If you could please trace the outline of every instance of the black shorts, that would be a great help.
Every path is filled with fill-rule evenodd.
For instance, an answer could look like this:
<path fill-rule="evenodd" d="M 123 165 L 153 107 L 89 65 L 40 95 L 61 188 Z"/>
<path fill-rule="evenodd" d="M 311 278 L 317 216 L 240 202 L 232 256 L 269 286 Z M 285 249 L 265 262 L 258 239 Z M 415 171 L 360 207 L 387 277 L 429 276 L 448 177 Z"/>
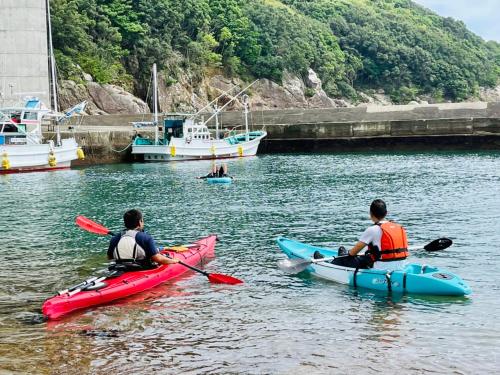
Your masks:
<path fill-rule="evenodd" d="M 367 255 L 356 256 L 352 256 L 348 256 L 338 257 L 333 260 L 332 264 L 346 267 L 364 269 L 370 268 L 373 266 L 373 262 L 371 256 Z"/>

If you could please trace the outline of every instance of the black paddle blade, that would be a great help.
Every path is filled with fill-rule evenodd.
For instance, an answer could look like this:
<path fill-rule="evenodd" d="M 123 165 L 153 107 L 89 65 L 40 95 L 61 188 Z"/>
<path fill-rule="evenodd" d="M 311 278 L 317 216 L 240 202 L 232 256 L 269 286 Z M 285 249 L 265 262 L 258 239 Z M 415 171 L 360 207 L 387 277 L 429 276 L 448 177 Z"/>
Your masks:
<path fill-rule="evenodd" d="M 433 251 L 437 251 L 445 249 L 451 246 L 453 242 L 451 239 L 447 238 L 440 238 L 435 240 L 424 246 L 425 250 L 430 252 Z"/>

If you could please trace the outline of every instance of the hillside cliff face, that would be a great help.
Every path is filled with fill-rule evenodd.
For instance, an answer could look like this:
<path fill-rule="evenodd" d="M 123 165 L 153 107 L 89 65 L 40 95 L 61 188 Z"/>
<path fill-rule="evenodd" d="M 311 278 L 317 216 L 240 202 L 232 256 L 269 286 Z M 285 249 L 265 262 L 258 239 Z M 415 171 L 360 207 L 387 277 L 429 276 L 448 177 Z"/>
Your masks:
<path fill-rule="evenodd" d="M 353 103 L 346 99 L 337 99 L 329 98 L 321 88 L 321 81 L 315 81 L 315 88 L 309 86 L 297 77 L 287 73 L 281 86 L 267 79 L 260 79 L 246 92 L 249 97 L 250 108 L 254 111 L 273 109 L 349 107 L 371 105 L 389 105 L 396 104 L 381 90 L 367 93 L 359 92 L 361 103 Z M 85 100 L 89 103 L 86 110 L 87 114 L 95 115 L 100 114 L 145 114 L 151 112 L 148 103 L 126 91 L 119 86 L 89 82 L 85 84 L 77 84 L 72 81 L 63 81 L 60 87 L 60 103 L 63 108 L 68 108 L 78 102 Z M 159 86 L 159 107 L 161 112 L 195 112 L 204 107 L 214 99 L 222 95 L 219 101 L 219 107 L 231 99 L 231 94 L 235 95 L 248 84 L 236 78 L 231 79 L 218 75 L 209 78 L 205 78 L 200 85 L 193 87 L 186 82 L 168 86 L 160 79 Z M 468 101 L 478 100 L 488 102 L 500 102 L 500 86 L 493 88 L 481 88 L 477 98 L 472 98 Z M 229 104 L 226 110 L 241 110 L 243 107 L 240 99 Z M 423 96 L 412 102 L 421 104 L 434 103 L 431 97 Z"/>
<path fill-rule="evenodd" d="M 306 83 L 298 77 L 286 72 L 281 85 L 264 78 L 255 81 L 251 87 L 244 93 L 248 95 L 250 106 L 255 110 L 301 108 L 317 108 L 350 107 L 355 106 L 347 100 L 329 98 L 323 89 L 321 81 L 317 76 L 311 69 Z M 182 79 L 173 85 L 166 85 L 163 79 L 158 80 L 160 111 L 194 112 L 204 107 L 210 102 L 221 95 L 217 105 L 221 106 L 230 101 L 232 97 L 250 84 L 238 78 L 229 78 L 219 74 L 211 77 L 205 77 L 195 86 Z M 120 114 L 149 113 L 150 109 L 147 103 L 116 85 L 101 84 L 91 81 L 81 84 L 66 80 L 62 82 L 59 89 L 61 106 L 69 107 L 74 103 L 85 100 L 89 102 L 86 110 L 88 114 Z M 391 104 L 390 100 L 379 94 L 378 99 L 362 94 L 364 101 L 381 104 Z M 227 105 L 227 110 L 238 110 L 243 108 L 240 100 L 235 100 Z"/>
<path fill-rule="evenodd" d="M 255 0 L 250 2 L 241 0 L 94 0 L 53 0 L 51 4 L 54 43 L 59 71 L 64 82 L 60 84 L 63 102 L 74 102 L 78 99 L 87 99 L 92 103 L 89 110 L 98 113 L 142 112 L 148 110 L 144 100 L 150 102 L 151 90 L 150 70 L 153 63 L 158 63 L 162 111 L 198 109 L 233 85 L 240 88 L 257 79 L 249 92 L 252 105 L 258 108 L 309 108 L 358 105 L 368 102 L 397 103 L 477 100 L 484 90 L 494 96 L 500 73 L 500 44 L 493 42 L 486 42 L 466 29 L 464 23 L 448 18 L 442 18 L 409 0 Z"/>

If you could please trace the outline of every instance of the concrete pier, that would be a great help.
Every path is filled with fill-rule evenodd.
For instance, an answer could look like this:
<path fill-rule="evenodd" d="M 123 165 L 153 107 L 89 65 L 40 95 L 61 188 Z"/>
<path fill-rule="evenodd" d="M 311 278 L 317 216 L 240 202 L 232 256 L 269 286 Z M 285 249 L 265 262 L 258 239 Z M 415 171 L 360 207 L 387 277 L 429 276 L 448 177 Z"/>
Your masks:
<path fill-rule="evenodd" d="M 250 115 L 251 130 L 258 130 L 264 128 L 268 133 L 268 137 L 262 142 L 259 152 L 324 152 L 387 150 L 393 151 L 414 150 L 500 150 L 500 103 L 487 103 L 479 102 L 420 106 L 401 106 L 296 110 L 253 111 Z M 75 128 L 75 135 L 88 157 L 86 163 L 118 162 L 131 160 L 130 147 L 126 149 L 136 133 L 144 134 L 152 130 L 143 129 L 137 130 L 132 128 L 129 122 L 144 120 L 144 115 L 110 115 L 106 116 L 85 116 L 81 118 L 74 118 L 73 121 L 81 121 L 81 125 Z M 243 129 L 244 120 L 242 112 L 224 112 L 219 120 L 224 131 Z M 50 138 L 54 136 L 53 132 L 47 132 L 46 136 Z"/>

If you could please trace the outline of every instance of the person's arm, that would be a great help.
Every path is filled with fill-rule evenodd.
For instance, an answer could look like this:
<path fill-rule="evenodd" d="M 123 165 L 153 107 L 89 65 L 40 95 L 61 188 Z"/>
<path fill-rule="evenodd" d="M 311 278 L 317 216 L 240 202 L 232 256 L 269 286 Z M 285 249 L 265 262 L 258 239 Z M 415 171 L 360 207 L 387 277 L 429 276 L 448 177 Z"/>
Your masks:
<path fill-rule="evenodd" d="M 146 240 L 144 248 L 146 252 L 150 254 L 151 258 L 150 259 L 157 263 L 162 264 L 172 264 L 177 263 L 180 261 L 177 259 L 173 258 L 169 258 L 165 256 L 160 253 L 153 238 L 148 234 L 144 233 L 146 238 L 144 239 Z"/>
<path fill-rule="evenodd" d="M 107 256 L 108 260 L 112 260 L 114 259 L 113 254 L 114 250 L 116 247 L 118 243 L 121 236 L 117 235 L 116 235 L 112 237 L 110 241 L 107 253 Z"/>
<path fill-rule="evenodd" d="M 152 260 L 157 263 L 162 264 L 174 264 L 179 262 L 179 259 L 175 258 L 168 258 L 165 256 L 159 253 L 151 257 Z"/>
<path fill-rule="evenodd" d="M 373 243 L 374 239 L 374 237 L 378 228 L 379 227 L 371 226 L 364 231 L 360 237 L 358 241 L 354 246 L 354 247 L 349 250 L 348 254 L 351 256 L 355 256 L 362 250 L 370 243 Z"/>
<path fill-rule="evenodd" d="M 367 244 L 361 241 L 358 241 L 355 245 L 354 247 L 349 250 L 348 255 L 352 256 L 356 256 Z"/>

